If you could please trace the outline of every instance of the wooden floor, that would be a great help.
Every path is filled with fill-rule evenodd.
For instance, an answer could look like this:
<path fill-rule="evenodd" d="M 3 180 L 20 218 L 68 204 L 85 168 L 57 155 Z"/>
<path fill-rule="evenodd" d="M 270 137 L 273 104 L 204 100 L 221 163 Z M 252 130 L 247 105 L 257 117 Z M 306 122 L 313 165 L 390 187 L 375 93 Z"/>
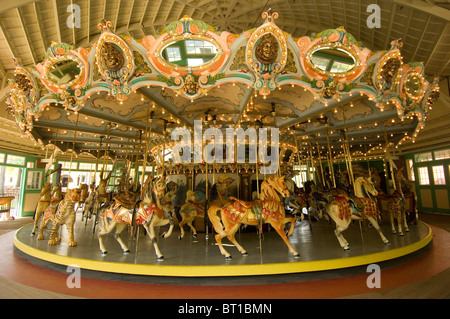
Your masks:
<path fill-rule="evenodd" d="M 46 269 L 25 261 L 12 251 L 12 247 L 1 247 L 2 259 L 0 263 L 12 263 L 12 267 L 23 267 L 25 276 L 21 279 L 2 272 L 0 276 L 0 299 L 37 299 L 48 298 L 52 299 L 87 298 L 127 298 L 122 292 L 128 290 L 130 294 L 141 289 L 146 292 L 144 298 L 187 298 L 192 299 L 207 298 L 264 298 L 268 299 L 315 298 L 393 299 L 450 299 L 450 261 L 440 262 L 436 257 L 440 256 L 439 251 L 450 251 L 450 242 L 438 242 L 435 238 L 432 246 L 424 255 L 403 265 L 397 266 L 385 271 L 382 276 L 388 284 L 381 288 L 369 293 L 355 293 L 359 289 L 342 287 L 343 279 L 347 287 L 363 282 L 364 286 L 368 274 L 352 276 L 345 278 L 334 278 L 322 281 L 313 281 L 300 284 L 291 282 L 272 284 L 244 285 L 223 287 L 219 290 L 215 287 L 209 287 L 207 281 L 201 287 L 195 286 L 153 285 L 150 293 L 148 286 L 93 279 L 83 279 L 83 283 L 93 288 L 89 291 L 81 294 L 80 290 L 57 289 L 55 284 L 50 280 L 45 285 L 41 285 L 35 280 L 25 278 L 36 278 L 48 276 L 56 281 L 66 280 L 68 275 Z M 450 229 L 450 215 L 436 214 L 421 214 L 420 219 L 433 227 L 433 235 L 439 238 L 443 235 L 447 236 Z M 10 236 L 20 227 L 30 222 L 31 218 L 21 218 L 13 221 L 0 221 L 0 236 Z M 366 288 L 359 290 L 368 292 Z"/>

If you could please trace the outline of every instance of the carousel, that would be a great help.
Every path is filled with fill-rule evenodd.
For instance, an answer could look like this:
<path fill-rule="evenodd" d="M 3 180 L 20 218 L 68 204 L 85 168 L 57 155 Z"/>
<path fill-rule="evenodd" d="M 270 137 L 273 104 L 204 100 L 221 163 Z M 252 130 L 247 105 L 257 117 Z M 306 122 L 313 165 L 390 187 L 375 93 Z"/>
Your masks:
<path fill-rule="evenodd" d="M 217 30 L 204 22 L 185 17 L 166 26 L 159 37 L 149 36 L 140 39 L 118 34 L 110 21 L 100 21 L 101 37 L 89 47 L 74 47 L 66 43 L 52 43 L 43 61 L 31 67 L 23 67 L 17 57 L 14 79 L 9 82 L 8 108 L 23 134 L 40 144 L 46 155 L 42 162 L 46 165 L 41 196 L 37 204 L 33 223 L 20 229 L 15 236 L 15 247 L 24 254 L 47 262 L 104 272 L 158 276 L 239 276 L 311 272 L 353 267 L 397 259 L 426 248 L 432 240 L 431 228 L 417 218 L 414 189 L 404 173 L 396 151 L 401 144 L 415 139 L 425 124 L 429 111 L 439 95 L 438 79 L 426 80 L 423 63 L 403 61 L 401 40 L 392 41 L 390 48 L 373 52 L 342 27 L 325 30 L 312 36 L 294 38 L 276 25 L 278 14 L 269 10 L 262 15 L 264 22 L 256 28 L 237 34 Z M 52 165 L 62 158 L 70 162 L 83 159 L 92 162 L 93 182 L 63 189 L 61 169 Z"/>

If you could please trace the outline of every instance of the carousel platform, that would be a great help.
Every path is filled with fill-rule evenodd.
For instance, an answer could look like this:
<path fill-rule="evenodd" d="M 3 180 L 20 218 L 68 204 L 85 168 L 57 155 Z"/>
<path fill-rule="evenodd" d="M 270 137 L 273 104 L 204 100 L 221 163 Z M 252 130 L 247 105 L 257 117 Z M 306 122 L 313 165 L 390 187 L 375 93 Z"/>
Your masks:
<path fill-rule="evenodd" d="M 399 259 L 427 248 L 431 242 L 433 237 L 431 229 L 428 225 L 420 221 L 415 225 L 410 223 L 410 231 L 401 236 L 391 233 L 389 223 L 380 226 L 391 245 L 385 245 L 373 227 L 363 224 L 362 229 L 357 222 L 352 225 L 343 233 L 350 245 L 350 251 L 344 251 L 339 245 L 334 233 L 334 224 L 323 221 L 310 224 L 305 221 L 297 223 L 290 241 L 293 246 L 300 254 L 300 258 L 293 258 L 282 240 L 275 231 L 265 230 L 261 242 L 256 232 L 242 231 L 236 234 L 236 239 L 248 251 L 248 256 L 241 256 L 237 249 L 224 239 L 225 247 L 232 255 L 232 260 L 226 260 L 220 253 L 212 234 L 199 233 L 197 238 L 193 238 L 188 232 L 183 240 L 178 239 L 179 229 L 176 225 L 171 237 L 158 240 L 159 247 L 165 258 L 164 261 L 158 261 L 149 237 L 141 233 L 137 246 L 128 229 L 121 236 L 132 252 L 125 255 L 112 235 L 105 236 L 104 241 L 109 253 L 102 257 L 99 247 L 98 240 L 93 233 L 91 220 L 85 225 L 78 214 L 75 226 L 75 239 L 78 244 L 75 248 L 67 245 L 67 231 L 62 228 L 60 245 L 48 246 L 48 232 L 45 240 L 37 240 L 37 236 L 30 236 L 32 224 L 26 225 L 17 231 L 14 238 L 14 245 L 20 254 L 36 261 L 42 261 L 48 265 L 77 266 L 83 269 L 101 273 L 105 275 L 134 275 L 176 277 L 223 277 L 292 274 L 319 272 L 349 268 Z M 161 233 L 167 229 L 160 228 Z"/>

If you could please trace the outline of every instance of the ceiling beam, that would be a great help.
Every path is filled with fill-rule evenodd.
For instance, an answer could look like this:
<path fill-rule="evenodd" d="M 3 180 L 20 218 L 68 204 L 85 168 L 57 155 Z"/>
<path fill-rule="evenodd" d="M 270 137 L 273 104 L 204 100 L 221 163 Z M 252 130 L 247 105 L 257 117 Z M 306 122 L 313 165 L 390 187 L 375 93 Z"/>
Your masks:
<path fill-rule="evenodd" d="M 36 64 L 36 59 L 35 57 L 33 48 L 32 48 L 30 39 L 26 30 L 22 15 L 20 11 L 20 8 L 16 8 L 16 12 L 17 12 L 21 28 L 24 34 L 27 44 L 27 46 L 30 52 L 33 62 L 33 64 Z"/>
<path fill-rule="evenodd" d="M 395 0 L 393 1 L 399 5 L 400 5 L 412 8 L 432 15 L 436 17 L 438 17 L 446 21 L 450 21 L 450 10 L 446 9 L 443 7 L 435 5 L 430 5 L 430 4 L 420 0 Z"/>
<path fill-rule="evenodd" d="M 0 14 L 1 14 L 8 11 L 31 3 L 34 3 L 38 0 L 16 0 L 12 1 L 0 1 Z"/>
<path fill-rule="evenodd" d="M 42 45 L 44 49 L 44 53 L 46 52 L 47 46 L 44 35 L 43 30 L 43 28 L 41 24 L 41 19 L 39 14 L 38 11 L 36 2 L 33 2 L 33 8 L 35 17 L 37 22 L 37 26 L 41 41 Z"/>
<path fill-rule="evenodd" d="M 55 25 L 57 36 L 57 40 L 60 44 L 62 42 L 60 25 L 59 21 L 59 17 L 57 1 L 55 0 L 52 1 L 53 8 L 53 12 L 55 21 Z"/>

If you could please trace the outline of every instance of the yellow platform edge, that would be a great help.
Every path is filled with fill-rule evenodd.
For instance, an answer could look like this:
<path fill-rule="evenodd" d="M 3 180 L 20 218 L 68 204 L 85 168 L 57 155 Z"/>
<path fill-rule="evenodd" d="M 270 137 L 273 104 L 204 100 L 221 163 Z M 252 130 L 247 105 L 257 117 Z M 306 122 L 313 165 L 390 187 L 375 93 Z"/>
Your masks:
<path fill-rule="evenodd" d="M 27 255 L 49 262 L 66 266 L 75 265 L 83 269 L 106 272 L 136 275 L 166 276 L 181 277 L 213 277 L 236 276 L 271 275 L 321 271 L 346 268 L 371 264 L 394 259 L 410 254 L 423 248 L 432 241 L 432 232 L 430 226 L 422 222 L 428 229 L 428 234 L 422 239 L 412 244 L 402 247 L 365 255 L 334 259 L 329 259 L 313 261 L 299 261 L 283 263 L 275 263 L 244 265 L 164 265 L 163 262 L 159 265 L 137 264 L 110 262 L 99 261 L 59 255 L 40 250 L 25 244 L 19 240 L 17 234 L 21 229 L 17 230 L 14 237 L 14 246 Z"/>

